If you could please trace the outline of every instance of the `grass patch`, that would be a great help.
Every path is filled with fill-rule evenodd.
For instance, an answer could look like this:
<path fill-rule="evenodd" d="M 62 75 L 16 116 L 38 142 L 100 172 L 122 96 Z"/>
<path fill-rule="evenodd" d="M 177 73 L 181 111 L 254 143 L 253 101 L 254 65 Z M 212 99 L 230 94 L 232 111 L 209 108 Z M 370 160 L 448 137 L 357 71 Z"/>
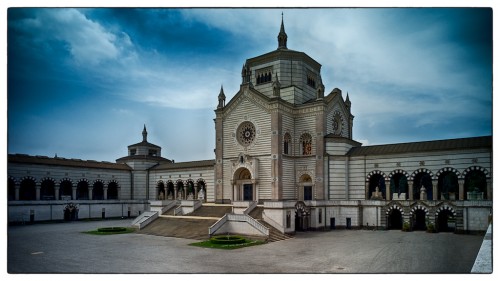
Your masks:
<path fill-rule="evenodd" d="M 107 227 L 103 228 L 99 228 L 96 230 L 86 231 L 82 233 L 97 235 L 109 235 L 120 234 L 131 233 L 135 232 L 136 229 L 135 228 L 127 227 Z"/>
<path fill-rule="evenodd" d="M 252 240 L 241 237 L 238 237 L 234 239 L 226 239 L 232 242 L 226 243 L 219 243 L 227 236 L 220 236 L 216 237 L 212 237 L 211 239 L 199 242 L 192 243 L 188 245 L 206 248 L 212 248 L 229 250 L 259 245 L 267 243 L 265 241 L 257 240 Z M 235 236 L 228 236 L 231 237 L 237 237 Z"/>

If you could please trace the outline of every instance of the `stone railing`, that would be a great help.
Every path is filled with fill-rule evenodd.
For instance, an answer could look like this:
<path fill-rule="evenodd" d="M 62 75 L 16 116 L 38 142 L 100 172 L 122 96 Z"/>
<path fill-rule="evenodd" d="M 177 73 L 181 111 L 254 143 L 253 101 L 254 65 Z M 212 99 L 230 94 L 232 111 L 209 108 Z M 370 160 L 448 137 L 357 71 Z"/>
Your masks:
<path fill-rule="evenodd" d="M 262 234 L 266 236 L 269 236 L 269 229 L 261 224 L 256 220 L 249 216 L 244 214 L 227 214 L 209 228 L 209 236 L 211 236 L 217 232 L 224 224 L 234 222 L 243 222 L 247 223 Z"/>
<path fill-rule="evenodd" d="M 211 226 L 209 228 L 209 237 L 211 236 L 226 223 L 228 219 L 227 214 L 226 214 L 215 223 Z"/>
<path fill-rule="evenodd" d="M 193 212 L 202 206 L 202 201 L 198 200 L 182 200 L 180 204 L 174 211 L 174 215 L 185 215 Z"/>
<path fill-rule="evenodd" d="M 157 218 L 159 217 L 158 212 L 151 211 L 147 211 L 142 214 L 133 221 L 131 225 L 139 228 L 140 229 L 144 228 L 146 226 Z"/>
<path fill-rule="evenodd" d="M 254 201 L 250 202 L 250 203 L 248 207 L 243 213 L 243 214 L 248 215 L 251 211 L 257 207 L 257 201 Z"/>

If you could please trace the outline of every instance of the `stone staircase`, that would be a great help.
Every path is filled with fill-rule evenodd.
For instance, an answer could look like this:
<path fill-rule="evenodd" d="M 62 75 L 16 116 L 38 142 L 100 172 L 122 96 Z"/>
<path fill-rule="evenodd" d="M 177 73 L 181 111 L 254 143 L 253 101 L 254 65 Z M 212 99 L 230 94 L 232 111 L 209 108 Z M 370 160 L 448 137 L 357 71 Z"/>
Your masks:
<path fill-rule="evenodd" d="M 258 206 L 252 210 L 249 214 L 249 216 L 250 216 L 269 229 L 269 235 L 268 242 L 273 242 L 285 240 L 293 238 L 293 236 L 286 234 L 282 233 L 272 226 L 264 221 L 262 217 L 262 212 L 263 214 L 264 209 L 262 206 Z"/>
<path fill-rule="evenodd" d="M 208 228 L 212 225 L 218 220 L 214 219 L 198 219 L 178 217 L 169 217 L 161 216 L 147 226 L 143 229 L 138 231 L 137 233 L 161 236 L 183 238 L 199 240 L 204 240 L 208 239 Z"/>
<path fill-rule="evenodd" d="M 188 214 L 188 216 L 210 217 L 216 217 L 220 218 L 224 216 L 227 213 L 231 213 L 232 211 L 232 206 L 228 205 L 224 205 L 220 206 L 204 204 L 199 208 L 192 213 Z"/>
<path fill-rule="evenodd" d="M 205 240 L 209 238 L 207 229 L 211 226 L 227 213 L 232 213 L 232 206 L 228 205 L 203 204 L 199 209 L 185 216 L 173 216 L 173 210 L 176 208 L 172 208 L 159 217 L 144 228 L 136 233 L 170 237 L 174 237 L 201 240 Z M 262 219 L 262 213 L 264 209 L 262 206 L 258 206 L 248 214 L 269 229 L 269 235 L 268 242 L 274 242 L 293 238 L 293 236 L 281 233 Z M 248 238 L 254 238 L 250 236 Z"/>

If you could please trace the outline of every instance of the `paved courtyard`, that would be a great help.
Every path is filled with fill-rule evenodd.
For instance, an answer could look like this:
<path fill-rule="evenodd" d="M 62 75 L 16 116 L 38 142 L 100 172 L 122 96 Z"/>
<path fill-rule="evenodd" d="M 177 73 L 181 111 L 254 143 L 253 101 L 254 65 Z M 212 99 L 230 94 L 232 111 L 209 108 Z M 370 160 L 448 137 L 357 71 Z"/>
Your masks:
<path fill-rule="evenodd" d="M 7 268 L 9 273 L 469 273 L 482 243 L 483 236 L 461 235 L 446 233 L 431 234 L 419 231 L 407 233 L 395 230 L 389 231 L 343 230 L 299 233 L 293 239 L 234 250 L 205 249 L 187 245 L 195 240 L 138 234 L 126 234 L 103 236 L 85 234 L 80 232 L 107 226 L 128 226 L 132 220 L 59 223 L 8 227 L 8 245 Z"/>

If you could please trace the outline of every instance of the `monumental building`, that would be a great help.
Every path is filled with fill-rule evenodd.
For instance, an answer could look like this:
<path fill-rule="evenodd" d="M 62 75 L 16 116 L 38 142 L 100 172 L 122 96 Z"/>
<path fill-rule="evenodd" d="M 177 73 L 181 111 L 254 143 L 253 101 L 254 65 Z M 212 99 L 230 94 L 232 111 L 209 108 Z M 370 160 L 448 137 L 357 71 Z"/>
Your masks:
<path fill-rule="evenodd" d="M 227 103 L 223 87 L 219 92 L 215 115 L 215 159 L 177 163 L 162 156 L 161 147 L 148 142 L 146 125 L 143 129 L 141 142 L 128 146 L 127 155 L 111 162 L 16 154 L 8 155 L 8 214 L 10 222 L 37 221 L 71 219 L 68 210 L 78 209 L 78 218 L 112 217 L 128 217 L 161 215 L 175 208 L 173 215 L 186 215 L 204 205 L 231 206 L 232 210 L 219 225 L 227 231 L 255 234 L 255 221 L 246 217 L 255 208 L 261 208 L 262 222 L 284 234 L 302 230 L 374 227 L 381 229 L 401 229 L 405 223 L 413 229 L 425 229 L 428 224 L 434 224 L 439 231 L 472 232 L 486 230 L 492 209 L 492 136 L 367 146 L 353 140 L 353 117 L 349 96 L 336 88 L 326 92 L 321 75 L 321 64 L 303 52 L 288 49 L 285 28 L 282 20 L 276 50 L 246 60 L 242 65 L 240 90 Z"/>

